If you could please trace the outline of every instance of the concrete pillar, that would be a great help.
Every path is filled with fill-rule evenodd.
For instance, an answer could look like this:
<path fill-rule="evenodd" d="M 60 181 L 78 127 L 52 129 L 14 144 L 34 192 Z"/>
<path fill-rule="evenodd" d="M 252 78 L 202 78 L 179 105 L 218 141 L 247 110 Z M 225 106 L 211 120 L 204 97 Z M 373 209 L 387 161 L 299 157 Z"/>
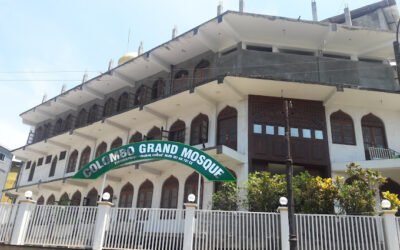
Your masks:
<path fill-rule="evenodd" d="M 317 9 L 317 5 L 315 0 L 312 0 L 312 11 L 313 21 L 317 22 L 318 20 Z"/>
<path fill-rule="evenodd" d="M 172 39 L 174 39 L 177 35 L 177 31 L 178 33 L 177 28 L 177 26 L 175 25 L 172 31 Z"/>
<path fill-rule="evenodd" d="M 96 219 L 94 230 L 93 239 L 92 249 L 95 250 L 101 250 L 103 246 L 104 239 L 106 228 L 109 223 L 108 224 L 110 217 L 110 209 L 114 205 L 110 202 L 99 201 L 97 210 Z"/>
<path fill-rule="evenodd" d="M 29 221 L 34 210 L 36 201 L 30 200 L 24 199 L 26 200 L 21 200 L 19 203 L 17 214 L 15 218 L 14 226 L 11 238 L 11 245 L 24 245 L 24 242 L 28 227 Z"/>
<path fill-rule="evenodd" d="M 195 227 L 195 215 L 196 207 L 197 207 L 196 203 L 185 203 L 185 209 L 186 207 L 185 214 L 184 232 L 184 236 L 183 249 L 188 250 L 192 250 L 193 248 L 193 238 Z"/>
<path fill-rule="evenodd" d="M 239 12 L 242 13 L 244 12 L 244 0 L 239 0 Z"/>
<path fill-rule="evenodd" d="M 289 240 L 289 226 L 288 211 L 288 207 L 278 207 L 278 211 L 280 214 L 280 219 L 281 233 L 280 231 L 281 239 L 281 249 L 284 250 L 288 250 L 290 249 Z"/>
<path fill-rule="evenodd" d="M 347 5 L 344 10 L 345 22 L 346 25 L 351 26 L 352 26 L 352 21 L 351 14 Z"/>
<path fill-rule="evenodd" d="M 222 1 L 220 1 L 217 8 L 217 14 L 218 16 L 222 14 L 223 10 L 223 8 Z"/>
<path fill-rule="evenodd" d="M 400 245 L 399 243 L 399 239 L 397 234 L 396 219 L 395 215 L 397 211 L 395 210 L 384 210 L 382 215 L 383 219 L 383 224 L 384 232 L 386 247 L 387 250 L 398 250 Z"/>

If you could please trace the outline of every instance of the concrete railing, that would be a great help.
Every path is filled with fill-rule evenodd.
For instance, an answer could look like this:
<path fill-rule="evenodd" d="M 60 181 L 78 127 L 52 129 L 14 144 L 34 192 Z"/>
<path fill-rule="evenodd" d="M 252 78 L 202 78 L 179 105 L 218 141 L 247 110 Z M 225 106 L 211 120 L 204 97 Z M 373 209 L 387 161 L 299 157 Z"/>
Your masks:
<path fill-rule="evenodd" d="M 106 249 L 141 249 L 156 250 L 160 249 L 187 250 L 230 249 L 253 250 L 263 249 L 280 250 L 289 250 L 289 242 L 288 209 L 284 207 L 279 208 L 277 213 L 270 213 L 196 210 L 196 204 L 185 204 L 186 209 L 150 209 L 128 208 L 112 208 L 113 204 L 108 202 L 98 202 L 98 207 L 51 206 L 37 205 L 32 200 L 26 200 L 17 205 L 0 205 L 0 215 L 10 215 L 8 220 L 3 216 L 0 233 L 4 243 L 14 245 L 28 245 L 79 248 Z M 297 214 L 295 220 L 299 250 L 357 249 L 374 250 L 399 250 L 400 219 L 395 217 L 395 211 L 384 211 L 382 216 L 352 216 Z"/>

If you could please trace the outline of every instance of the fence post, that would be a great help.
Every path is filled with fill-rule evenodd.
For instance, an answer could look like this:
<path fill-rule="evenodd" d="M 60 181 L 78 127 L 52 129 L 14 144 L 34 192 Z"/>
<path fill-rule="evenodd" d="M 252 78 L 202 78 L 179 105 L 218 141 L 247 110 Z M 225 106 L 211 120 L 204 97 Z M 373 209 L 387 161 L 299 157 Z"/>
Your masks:
<path fill-rule="evenodd" d="M 183 249 L 188 250 L 192 250 L 193 248 L 193 240 L 195 225 L 195 215 L 196 207 L 197 207 L 196 203 L 185 203 L 185 215 L 184 232 L 184 236 Z"/>
<path fill-rule="evenodd" d="M 19 203 L 17 213 L 15 219 L 14 226 L 11 238 L 10 244 L 13 245 L 24 245 L 24 243 L 29 223 L 32 213 L 34 210 L 36 201 L 25 199 L 27 200 L 21 200 Z"/>
<path fill-rule="evenodd" d="M 98 201 L 97 204 L 98 204 L 96 218 L 94 231 L 92 249 L 95 250 L 100 250 L 102 249 L 105 235 L 106 227 L 108 224 L 108 220 L 109 222 L 111 207 L 114 205 L 110 202 L 102 201 Z"/>
<path fill-rule="evenodd" d="M 388 250 L 398 250 L 399 248 L 399 240 L 397 232 L 396 219 L 395 215 L 397 211 L 395 210 L 384 210 L 382 215 L 383 219 L 384 236 L 387 249 Z"/>
<path fill-rule="evenodd" d="M 280 214 L 280 225 L 281 233 L 280 231 L 281 245 L 281 249 L 284 250 L 289 250 L 290 246 L 289 245 L 289 226 L 288 211 L 288 207 L 278 207 L 278 211 Z"/>

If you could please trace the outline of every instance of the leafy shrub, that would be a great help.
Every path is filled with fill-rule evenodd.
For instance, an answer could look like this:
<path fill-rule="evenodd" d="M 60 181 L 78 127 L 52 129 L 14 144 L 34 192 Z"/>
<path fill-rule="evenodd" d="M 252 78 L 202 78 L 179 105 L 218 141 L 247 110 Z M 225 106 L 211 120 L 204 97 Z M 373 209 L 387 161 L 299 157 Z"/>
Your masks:
<path fill-rule="evenodd" d="M 216 210 L 220 210 L 235 211 L 237 210 L 240 203 L 239 200 L 239 190 L 237 187 L 236 182 L 226 182 L 221 185 L 221 186 L 220 190 L 214 193 L 212 197 L 213 203 L 213 209 Z"/>
<path fill-rule="evenodd" d="M 397 194 L 391 193 L 389 192 L 391 191 L 385 191 L 387 192 L 382 192 L 382 197 L 385 199 L 389 200 L 391 203 L 391 209 L 394 210 L 398 210 L 400 207 L 400 199 L 399 199 Z"/>

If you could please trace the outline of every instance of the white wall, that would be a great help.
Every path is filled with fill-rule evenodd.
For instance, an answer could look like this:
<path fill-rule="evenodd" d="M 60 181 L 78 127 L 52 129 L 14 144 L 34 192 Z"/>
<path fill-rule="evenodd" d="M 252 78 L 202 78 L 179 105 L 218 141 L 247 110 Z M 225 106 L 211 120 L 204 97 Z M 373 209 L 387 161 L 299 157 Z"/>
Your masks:
<path fill-rule="evenodd" d="M 19 186 L 31 185 L 40 182 L 45 182 L 73 175 L 75 173 L 65 174 L 66 166 L 70 155 L 75 149 L 79 151 L 78 166 L 81 153 L 87 146 L 91 146 L 92 160 L 97 147 L 103 142 L 107 143 L 107 150 L 109 150 L 112 142 L 118 137 L 122 139 L 124 144 L 128 142 L 129 138 L 138 131 L 144 135 L 154 126 L 163 127 L 168 130 L 173 123 L 179 119 L 186 123 L 185 143 L 190 144 L 190 128 L 191 122 L 198 114 L 202 113 L 207 115 L 209 119 L 208 142 L 204 145 L 207 147 L 216 147 L 217 117 L 220 111 L 229 105 L 236 108 L 238 112 L 238 152 L 245 155 L 244 159 L 247 159 L 248 143 L 248 110 L 247 99 L 240 102 L 219 103 L 216 105 L 205 104 L 183 109 L 184 110 L 169 118 L 166 122 L 156 119 L 128 124 L 121 124 L 130 128 L 129 134 L 118 130 L 106 134 L 94 142 L 77 139 L 72 142 L 71 148 L 67 153 L 66 159 L 58 162 L 56 170 L 55 177 L 48 178 L 51 164 L 45 164 L 36 168 L 34 177 L 31 182 L 27 182 L 30 169 L 23 169 Z M 151 180 L 154 186 L 153 203 L 153 207 L 160 207 L 160 202 L 162 185 L 166 179 L 173 175 L 178 178 L 180 187 L 178 209 L 183 207 L 183 198 L 184 184 L 188 176 L 193 173 L 193 170 L 185 166 L 177 165 L 173 162 L 168 162 L 165 166 L 166 170 L 159 176 L 147 173 L 142 170 L 135 170 L 133 166 L 124 168 L 126 173 L 120 183 L 106 182 L 114 188 L 114 193 L 118 198 L 121 189 L 126 183 L 130 182 L 134 187 L 134 191 L 133 204 L 136 205 L 137 196 L 137 192 L 141 184 L 147 179 Z M 41 187 L 33 186 L 32 189 L 37 188 L 35 192 L 37 199 L 42 193 L 46 200 L 53 193 L 58 201 L 64 192 L 68 192 L 70 199 L 74 192 L 79 189 L 84 198 L 93 186 L 99 191 L 102 183 L 100 178 L 94 181 L 87 188 L 80 188 L 65 184 L 60 185 L 61 191 L 57 192 L 47 190 Z M 204 193 L 203 208 L 211 209 L 211 199 L 214 188 L 214 183 L 204 180 Z M 247 162 L 242 166 L 226 166 L 234 171 L 237 175 L 239 185 L 243 185 L 247 179 L 248 173 Z M 54 155 L 58 154 L 63 150 L 55 147 L 52 151 L 47 153 Z M 29 160 L 34 161 L 37 163 L 37 158 Z M 112 201 L 117 205 L 119 200 Z M 201 144 L 195 147 L 202 148 Z"/>
<path fill-rule="evenodd" d="M 386 136 L 389 148 L 394 150 L 400 152 L 400 112 L 397 111 L 385 110 L 377 108 L 363 108 L 351 106 L 344 106 L 336 105 L 327 107 L 326 108 L 327 130 L 328 136 L 330 155 L 332 163 L 356 161 L 362 161 L 366 160 L 364 150 L 361 122 L 362 117 L 371 113 L 378 117 L 383 121 L 385 128 Z M 354 124 L 356 143 L 356 145 L 352 145 L 332 144 L 332 137 L 330 119 L 330 115 L 339 110 L 341 110 L 352 117 Z M 335 172 L 335 169 L 331 170 Z"/>
<path fill-rule="evenodd" d="M 5 155 L 4 160 L 0 160 L 0 190 L 3 190 L 4 186 L 6 182 L 8 173 L 10 169 L 12 161 L 12 155 L 10 158 L 9 155 L 11 153 L 7 152 L 1 152 L 0 150 L 0 153 L 2 153 Z M 3 193 L 4 192 L 0 192 L 0 200 L 1 200 Z"/>

